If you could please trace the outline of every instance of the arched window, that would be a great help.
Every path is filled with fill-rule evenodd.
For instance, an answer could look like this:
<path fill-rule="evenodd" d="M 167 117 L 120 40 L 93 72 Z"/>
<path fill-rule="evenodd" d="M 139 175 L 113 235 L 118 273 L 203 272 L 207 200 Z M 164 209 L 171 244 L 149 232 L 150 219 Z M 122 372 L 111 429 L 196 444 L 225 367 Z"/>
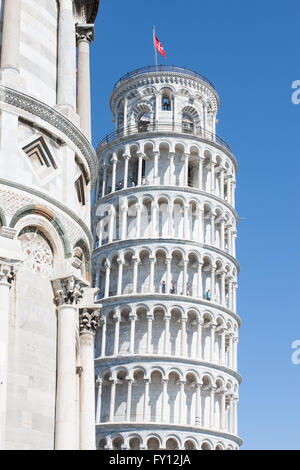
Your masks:
<path fill-rule="evenodd" d="M 53 264 L 53 251 L 51 246 L 44 234 L 35 227 L 28 227 L 22 230 L 18 238 L 21 241 L 23 252 L 25 256 L 24 262 L 22 266 L 23 268 L 38 274 L 45 278 L 49 278 L 52 276 Z"/>
<path fill-rule="evenodd" d="M 186 133 L 193 133 L 194 131 L 194 120 L 192 116 L 186 113 L 182 113 L 182 131 Z"/>
<path fill-rule="evenodd" d="M 138 131 L 141 132 L 146 132 L 149 130 L 150 126 L 150 114 L 149 112 L 145 112 L 139 117 L 138 124 Z"/>
<path fill-rule="evenodd" d="M 171 109 L 171 93 L 169 89 L 166 89 L 162 90 L 162 110 L 165 111 L 170 111 Z"/>

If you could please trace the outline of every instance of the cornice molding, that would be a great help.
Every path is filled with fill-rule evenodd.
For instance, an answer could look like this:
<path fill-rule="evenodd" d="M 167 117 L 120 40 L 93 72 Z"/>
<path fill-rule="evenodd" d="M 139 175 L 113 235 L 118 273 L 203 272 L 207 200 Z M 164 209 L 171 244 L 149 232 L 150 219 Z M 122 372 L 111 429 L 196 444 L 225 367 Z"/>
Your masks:
<path fill-rule="evenodd" d="M 90 171 L 92 185 L 95 184 L 97 176 L 97 157 L 94 149 L 81 131 L 68 119 L 61 113 L 52 107 L 35 98 L 29 96 L 16 90 L 0 85 L 0 103 L 4 103 L 12 106 L 36 116 L 57 129 L 70 139 L 73 143 L 80 151 L 85 159 Z"/>

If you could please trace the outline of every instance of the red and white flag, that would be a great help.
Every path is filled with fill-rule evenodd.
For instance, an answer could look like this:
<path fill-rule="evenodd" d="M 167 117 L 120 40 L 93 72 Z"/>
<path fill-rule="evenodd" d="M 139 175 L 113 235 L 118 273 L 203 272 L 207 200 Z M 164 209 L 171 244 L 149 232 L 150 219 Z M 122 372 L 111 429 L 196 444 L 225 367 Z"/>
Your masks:
<path fill-rule="evenodd" d="M 160 54 L 165 58 L 166 58 L 166 55 L 164 49 L 162 45 L 159 41 L 156 35 L 154 33 L 154 43 L 155 47 Z"/>

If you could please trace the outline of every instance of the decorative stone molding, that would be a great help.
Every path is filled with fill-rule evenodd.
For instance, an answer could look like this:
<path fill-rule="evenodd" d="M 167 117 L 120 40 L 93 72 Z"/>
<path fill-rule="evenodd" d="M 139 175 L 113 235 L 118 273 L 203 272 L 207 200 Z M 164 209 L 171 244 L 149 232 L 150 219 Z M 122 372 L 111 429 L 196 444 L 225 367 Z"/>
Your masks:
<path fill-rule="evenodd" d="M 100 320 L 101 311 L 98 306 L 94 308 L 84 308 L 79 310 L 79 323 L 80 333 L 87 332 L 95 333 L 98 326 L 99 326 Z"/>
<path fill-rule="evenodd" d="M 163 84 L 178 84 L 184 86 L 188 86 L 198 92 L 202 92 L 204 96 L 211 104 L 213 111 L 217 111 L 219 104 L 219 98 L 215 90 L 207 83 L 194 77 L 176 72 L 165 72 L 167 71 L 151 72 L 147 73 L 147 71 L 143 74 L 137 75 L 137 76 L 117 83 L 111 97 L 110 102 L 112 109 L 122 97 L 132 90 L 148 85 Z"/>
<path fill-rule="evenodd" d="M 14 268 L 12 265 L 5 264 L 0 261 L 0 282 L 5 282 L 11 285 L 13 280 L 15 279 L 15 275 Z"/>
<path fill-rule="evenodd" d="M 80 130 L 68 119 L 58 111 L 44 103 L 34 98 L 24 94 L 18 91 L 1 85 L 0 88 L 0 103 L 5 103 L 23 110 L 41 119 L 56 128 L 61 132 L 65 134 L 81 152 L 87 162 L 91 176 L 92 186 L 96 182 L 97 174 L 97 158 L 94 150 L 88 140 Z"/>
<path fill-rule="evenodd" d="M 65 277 L 52 280 L 52 285 L 54 293 L 54 301 L 57 306 L 60 306 L 64 304 L 77 305 L 79 301 L 83 298 L 84 287 L 87 287 L 88 283 L 80 279 L 73 275 Z"/>

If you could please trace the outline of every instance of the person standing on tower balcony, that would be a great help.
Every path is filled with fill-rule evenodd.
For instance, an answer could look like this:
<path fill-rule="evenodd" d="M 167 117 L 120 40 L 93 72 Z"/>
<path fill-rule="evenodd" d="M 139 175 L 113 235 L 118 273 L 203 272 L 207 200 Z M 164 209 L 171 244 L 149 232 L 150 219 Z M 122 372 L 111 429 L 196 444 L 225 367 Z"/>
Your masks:
<path fill-rule="evenodd" d="M 162 293 L 166 293 L 166 284 L 164 280 L 162 283 Z"/>

